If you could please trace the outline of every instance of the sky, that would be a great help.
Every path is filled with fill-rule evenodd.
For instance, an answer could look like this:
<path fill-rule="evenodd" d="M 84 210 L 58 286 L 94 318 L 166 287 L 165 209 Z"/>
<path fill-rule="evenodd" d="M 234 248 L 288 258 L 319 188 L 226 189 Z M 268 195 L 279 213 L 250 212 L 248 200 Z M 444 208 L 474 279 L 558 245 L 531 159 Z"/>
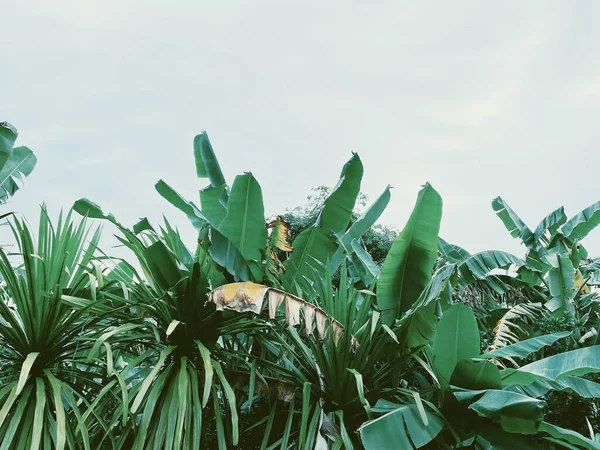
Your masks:
<path fill-rule="evenodd" d="M 374 200 L 389 183 L 393 186 L 392 199 L 380 222 L 401 229 L 409 216 L 421 185 L 429 181 L 445 200 L 440 235 L 472 252 L 490 249 L 508 250 L 522 257 L 525 249 L 510 237 L 491 208 L 491 200 L 500 194 L 532 228 L 548 213 L 564 204 L 568 217 L 600 199 L 600 180 L 596 174 L 600 163 L 600 29 L 592 21 L 600 15 L 600 3 L 593 1 L 480 2 L 384 1 L 371 2 L 189 1 L 158 2 L 145 0 L 64 1 L 0 0 L 0 121 L 7 120 L 20 130 L 18 143 L 32 148 L 38 157 L 37 168 L 7 207 L 36 223 L 40 203 L 45 202 L 53 215 L 83 196 L 94 201 L 129 226 L 145 215 L 157 222 L 163 213 L 180 228 L 193 247 L 194 234 L 186 219 L 155 192 L 153 185 L 162 178 L 194 202 L 205 182 L 196 178 L 192 147 L 193 136 L 206 129 L 229 183 L 243 171 L 251 171 L 262 186 L 267 215 L 304 203 L 312 187 L 335 184 L 352 151 L 358 152 L 366 168 L 361 190 Z M 600 256 L 600 229 L 583 242 L 591 253 Z"/>

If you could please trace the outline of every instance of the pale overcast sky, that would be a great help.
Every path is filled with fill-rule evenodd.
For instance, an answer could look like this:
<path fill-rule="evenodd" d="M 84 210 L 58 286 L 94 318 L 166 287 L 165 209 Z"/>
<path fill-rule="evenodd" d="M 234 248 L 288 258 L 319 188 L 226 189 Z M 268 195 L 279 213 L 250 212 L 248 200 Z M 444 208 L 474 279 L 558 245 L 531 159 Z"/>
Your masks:
<path fill-rule="evenodd" d="M 0 0 L 0 120 L 8 120 L 20 130 L 19 143 L 31 147 L 38 156 L 38 167 L 8 207 L 35 221 L 39 204 L 45 201 L 53 212 L 87 196 L 128 224 L 145 215 L 157 220 L 164 211 L 194 241 L 185 218 L 154 191 L 153 185 L 161 177 L 194 201 L 203 183 L 195 178 L 191 139 L 200 131 L 207 130 L 229 182 L 241 171 L 252 171 L 262 185 L 268 214 L 302 203 L 313 186 L 334 184 L 351 151 L 358 151 L 366 168 L 362 189 L 374 200 L 388 183 L 396 187 L 382 222 L 402 229 L 422 184 L 429 180 L 445 199 L 441 235 L 473 252 L 493 248 L 523 254 L 522 248 L 509 236 L 489 205 L 494 196 L 501 195 L 532 226 L 557 206 L 564 205 L 569 216 L 600 199 L 598 172 L 600 164 L 600 29 L 594 22 L 600 15 L 599 1 L 428 2 L 424 1 L 316 2 L 257 1 L 253 2 Z M 585 241 L 593 254 L 600 254 L 599 229 Z"/>

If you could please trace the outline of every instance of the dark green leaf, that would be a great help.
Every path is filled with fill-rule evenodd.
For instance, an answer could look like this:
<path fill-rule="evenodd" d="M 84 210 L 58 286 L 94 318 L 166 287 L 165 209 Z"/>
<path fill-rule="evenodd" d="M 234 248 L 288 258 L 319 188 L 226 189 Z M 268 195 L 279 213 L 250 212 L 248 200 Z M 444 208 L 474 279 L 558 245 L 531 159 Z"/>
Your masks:
<path fill-rule="evenodd" d="M 438 193 L 427 183 L 419 193 L 415 207 L 404 229 L 395 240 L 387 256 L 383 265 L 377 287 L 377 304 L 381 312 L 382 323 L 392 325 L 397 318 L 410 309 L 430 281 L 433 268 L 437 257 L 438 235 L 442 212 L 442 200 Z"/>

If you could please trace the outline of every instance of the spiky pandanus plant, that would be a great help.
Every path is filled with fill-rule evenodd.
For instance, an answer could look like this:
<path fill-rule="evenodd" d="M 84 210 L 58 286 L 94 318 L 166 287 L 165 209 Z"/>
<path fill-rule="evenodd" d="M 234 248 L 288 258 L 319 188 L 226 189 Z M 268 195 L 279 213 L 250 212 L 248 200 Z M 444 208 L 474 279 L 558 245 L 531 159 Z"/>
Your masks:
<path fill-rule="evenodd" d="M 71 220 L 71 214 L 61 215 L 56 225 L 52 224 L 44 207 L 41 213 L 36 243 L 31 230 L 24 221 L 16 219 L 11 223 L 18 250 L 13 255 L 0 248 L 0 272 L 3 282 L 0 304 L 0 441 L 0 449 L 89 449 L 88 410 L 89 400 L 100 391 L 104 382 L 103 362 L 88 358 L 91 347 L 106 325 L 100 317 L 89 314 L 87 310 L 74 308 L 65 298 L 90 297 L 94 283 L 92 259 L 99 237 L 99 231 L 94 232 L 87 243 L 88 231 L 84 220 L 77 226 Z"/>

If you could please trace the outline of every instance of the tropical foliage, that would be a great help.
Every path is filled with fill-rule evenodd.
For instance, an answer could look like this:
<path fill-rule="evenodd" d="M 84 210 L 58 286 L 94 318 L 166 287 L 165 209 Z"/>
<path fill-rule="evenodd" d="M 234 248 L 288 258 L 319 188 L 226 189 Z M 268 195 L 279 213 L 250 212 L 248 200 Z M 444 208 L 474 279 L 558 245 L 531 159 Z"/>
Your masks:
<path fill-rule="evenodd" d="M 428 183 L 422 187 L 409 220 L 382 257 L 373 254 L 369 236 L 390 199 L 389 187 L 370 205 L 358 209 L 363 166 L 358 154 L 352 154 L 333 189 L 325 191 L 303 226 L 295 229 L 288 214 L 266 218 L 261 186 L 250 171 L 227 182 L 206 132 L 194 139 L 195 171 L 207 185 L 199 191 L 200 204 L 187 200 L 162 179 L 154 186 L 160 195 L 187 217 L 198 232 L 198 241 L 186 243 L 167 219 L 157 226 L 145 218 L 129 227 L 89 199 L 78 200 L 73 208 L 82 218 L 74 220 L 70 211 L 52 222 L 44 208 L 35 232 L 19 217 L 9 220 L 16 245 L 14 251 L 0 250 L 1 293 L 0 310 L 0 449 L 163 449 L 234 448 L 355 449 L 472 448 L 476 449 L 599 448 L 600 347 L 597 341 L 600 316 L 595 285 L 600 282 L 600 262 L 589 257 L 581 242 L 600 222 L 600 203 L 568 219 L 561 208 L 549 214 L 532 232 L 501 197 L 491 204 L 509 232 L 527 247 L 524 259 L 499 250 L 472 254 L 439 238 L 443 207 L 441 195 Z M 131 256 L 120 260 L 99 247 L 100 231 L 87 225 L 97 219 L 116 227 L 118 239 Z M 15 132 L 5 125 L 0 142 L 10 171 Z M 580 422 L 568 420 L 575 404 Z M 32 170 L 10 175 L 11 183 Z M 14 183 L 3 191 L 14 194 Z"/>

